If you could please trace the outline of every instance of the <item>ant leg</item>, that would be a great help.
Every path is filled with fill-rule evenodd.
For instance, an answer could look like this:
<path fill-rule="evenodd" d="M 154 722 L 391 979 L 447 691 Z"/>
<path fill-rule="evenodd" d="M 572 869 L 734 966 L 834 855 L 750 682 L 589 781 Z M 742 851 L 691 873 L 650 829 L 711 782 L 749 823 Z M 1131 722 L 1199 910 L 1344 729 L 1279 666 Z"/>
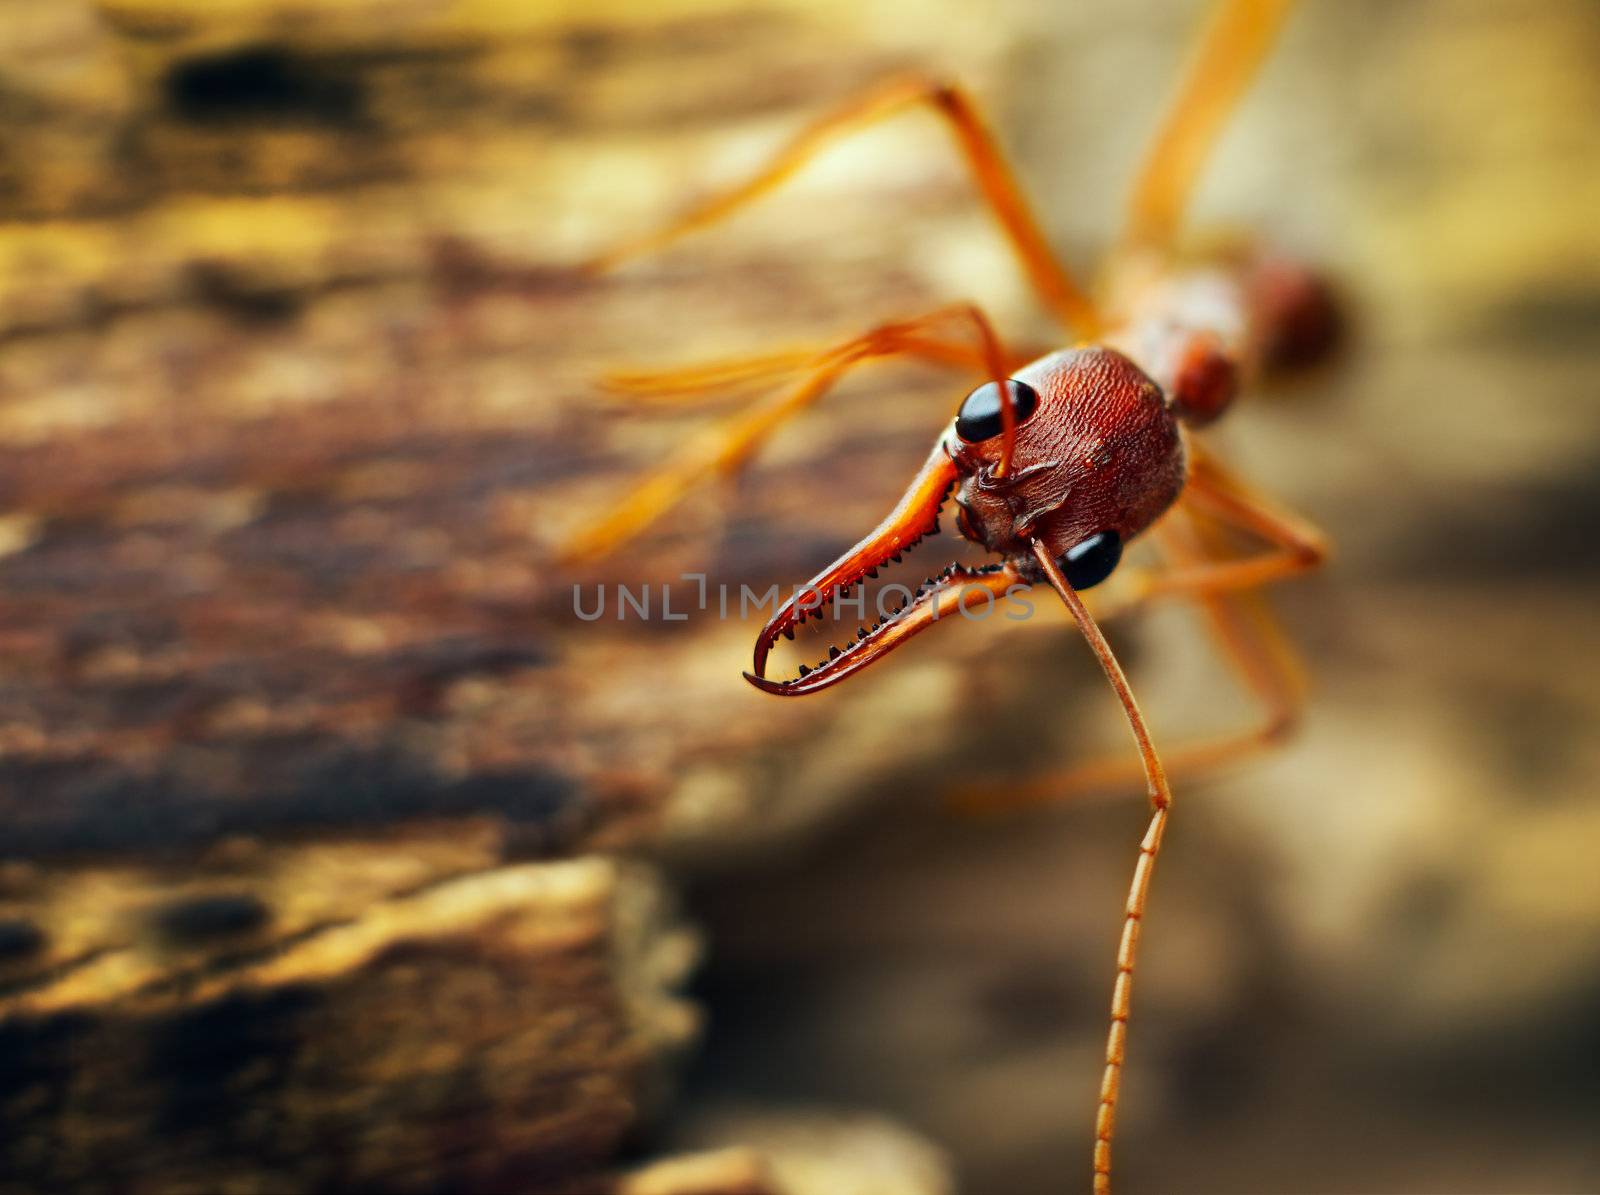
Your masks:
<path fill-rule="evenodd" d="M 1260 594 L 1237 592 L 1229 594 L 1202 596 L 1195 599 L 1219 652 L 1237 679 L 1263 709 L 1259 721 L 1248 729 L 1177 746 L 1165 752 L 1170 773 L 1191 780 L 1280 745 L 1298 724 L 1305 685 L 1298 660 Z M 985 815 L 1069 801 L 1087 793 L 1117 791 L 1132 785 L 1139 779 L 1139 770 L 1123 756 L 1107 756 L 1057 771 L 1007 783 L 971 783 L 952 790 L 946 802 L 960 814 Z M 1178 532 L 1169 519 L 1156 530 L 1171 544 Z"/>
<path fill-rule="evenodd" d="M 1033 551 L 1050 582 L 1077 623 L 1118 698 L 1137 745 L 1152 811 L 1148 827 L 1142 840 L 1125 907 L 1124 923 L 1118 949 L 1104 1068 L 1096 1117 L 1093 1159 L 1093 1188 L 1097 1195 L 1109 1195 L 1112 1146 L 1131 1009 L 1131 996 L 1140 932 L 1145 915 L 1150 883 L 1164 835 L 1172 799 L 1166 776 L 1127 678 L 1100 629 L 1044 545 L 1034 540 Z"/>
<path fill-rule="evenodd" d="M 766 383 L 816 364 L 826 351 L 812 348 L 798 348 L 722 359 L 666 369 L 616 369 L 601 376 L 600 385 L 609 393 L 638 401 L 677 401 L 719 398 L 726 392 Z"/>
<path fill-rule="evenodd" d="M 616 370 L 603 376 L 600 383 L 609 391 L 633 401 L 652 403 L 718 399 L 733 391 L 769 384 L 783 376 L 822 366 L 841 351 L 839 345 L 826 348 L 801 348 L 729 358 L 662 370 Z M 983 354 L 975 348 L 959 343 L 886 331 L 885 336 L 896 352 L 937 364 L 966 368 L 983 369 Z M 1008 370 L 1033 359 L 1015 354 L 1008 361 Z"/>
<path fill-rule="evenodd" d="M 1200 39 L 1189 67 L 1139 173 L 1131 198 L 1124 244 L 1163 246 L 1170 244 L 1205 161 L 1214 146 L 1231 111 L 1260 67 L 1294 0 L 1218 0 Z"/>
<path fill-rule="evenodd" d="M 947 123 L 986 203 L 993 211 L 1039 298 L 1064 326 L 1087 338 L 1097 333 L 1099 321 L 1092 302 L 1054 255 L 1012 169 L 980 117 L 977 107 L 963 89 L 918 75 L 896 77 L 848 102 L 803 130 L 750 180 L 708 198 L 662 229 L 623 242 L 593 258 L 584 268 L 589 272 L 602 272 L 724 218 L 785 182 L 835 140 L 914 106 L 926 105 Z"/>
<path fill-rule="evenodd" d="M 1198 453 L 1181 508 L 1190 525 L 1182 530 L 1173 516 L 1162 521 L 1154 531 L 1177 563 L 1143 581 L 1132 606 L 1159 597 L 1184 597 L 1197 603 L 1224 661 L 1263 708 L 1263 717 L 1253 729 L 1179 746 L 1167 753 L 1172 773 L 1190 777 L 1223 767 L 1282 743 L 1298 722 L 1304 685 L 1298 660 L 1257 589 L 1268 582 L 1311 569 L 1326 556 L 1322 534 L 1298 518 L 1280 511 L 1225 471 L 1208 455 Z M 962 813 L 985 814 L 1069 800 L 1086 792 L 1119 789 L 1137 780 L 1137 773 L 1124 758 L 1105 758 L 1013 783 L 970 783 L 953 789 L 946 802 Z M 1226 549 L 1228 532 L 1236 528 L 1258 534 L 1276 546 L 1271 552 L 1236 560 L 1217 560 Z"/>
<path fill-rule="evenodd" d="M 1175 569 L 1149 579 L 1141 588 L 1140 599 L 1174 595 L 1194 598 L 1255 588 L 1318 567 L 1329 555 L 1327 540 L 1317 528 L 1279 506 L 1227 470 L 1213 455 L 1194 446 L 1189 476 L 1181 502 L 1189 510 L 1212 516 L 1221 524 L 1255 534 L 1273 546 L 1269 552 L 1240 559 L 1207 562 Z"/>
<path fill-rule="evenodd" d="M 933 339 L 919 335 L 923 329 L 960 318 L 974 331 L 980 347 L 966 351 L 998 382 L 1005 380 L 1007 357 L 987 318 L 974 306 L 960 303 L 907 320 L 881 325 L 823 355 L 803 380 L 700 434 L 648 475 L 612 509 L 568 539 L 555 554 L 565 564 L 601 556 L 626 543 L 671 509 L 695 486 L 708 477 L 735 472 L 778 426 L 822 397 L 842 375 L 865 361 L 903 354 L 907 343 Z M 954 354 L 957 345 L 943 341 Z"/>

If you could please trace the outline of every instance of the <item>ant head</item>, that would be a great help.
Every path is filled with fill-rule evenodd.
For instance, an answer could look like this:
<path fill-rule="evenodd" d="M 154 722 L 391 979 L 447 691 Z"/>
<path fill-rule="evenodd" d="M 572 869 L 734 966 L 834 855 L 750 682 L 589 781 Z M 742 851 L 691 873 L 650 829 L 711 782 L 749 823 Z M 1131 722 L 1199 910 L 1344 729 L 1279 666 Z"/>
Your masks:
<path fill-rule="evenodd" d="M 1127 357 L 1109 348 L 1095 347 L 1057 352 L 1029 365 L 1009 381 L 1018 422 L 1010 461 L 1002 462 L 1004 448 L 999 416 L 986 413 L 997 405 L 993 382 L 971 393 L 943 441 L 961 477 L 956 496 L 959 530 L 967 538 L 1004 557 L 1026 574 L 1034 567 L 1030 542 L 1038 539 L 1059 559 L 1095 537 L 1123 544 L 1145 529 L 1177 497 L 1183 482 L 1183 456 L 1174 414 L 1157 385 Z"/>
<path fill-rule="evenodd" d="M 1042 579 L 1031 545 L 1038 540 L 1055 556 L 1073 587 L 1086 588 L 1108 577 L 1120 558 L 1122 545 L 1149 526 L 1176 498 L 1183 484 L 1184 458 L 1176 418 L 1158 386 L 1125 356 L 1109 348 L 1091 347 L 1053 353 L 1020 370 L 1006 382 L 1006 396 L 993 381 L 970 392 L 898 506 L 877 529 L 788 600 L 758 636 L 750 682 L 769 692 L 792 696 L 812 692 L 850 676 L 933 623 Z M 765 676 L 767 657 L 779 636 L 793 637 L 793 630 L 932 532 L 953 491 L 960 533 L 1001 558 L 981 570 L 952 565 L 920 586 L 906 606 L 870 628 L 860 628 L 848 646 L 831 648 L 827 659 L 788 681 Z M 1006 453 L 1004 402 L 1010 401 L 1014 436 Z"/>

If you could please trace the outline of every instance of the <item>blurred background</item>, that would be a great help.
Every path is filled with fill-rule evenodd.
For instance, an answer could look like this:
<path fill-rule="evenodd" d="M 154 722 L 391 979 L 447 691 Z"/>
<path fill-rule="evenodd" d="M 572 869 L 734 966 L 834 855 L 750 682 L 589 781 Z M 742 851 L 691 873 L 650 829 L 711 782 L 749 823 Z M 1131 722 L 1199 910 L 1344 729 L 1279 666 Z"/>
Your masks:
<path fill-rule="evenodd" d="M 799 583 L 886 513 L 968 384 L 917 366 L 868 370 L 776 437 L 737 480 L 704 488 L 635 545 L 588 566 L 559 566 L 553 547 L 725 405 L 629 405 L 598 390 L 601 372 L 829 341 L 953 299 L 977 299 L 1018 343 L 1052 338 L 936 123 L 911 114 L 860 134 L 739 218 L 599 280 L 573 264 L 748 172 L 783 137 L 863 86 L 908 67 L 959 78 L 977 95 L 1068 263 L 1092 274 L 1206 6 L 1189 0 L 1064 5 L 637 0 L 2 0 L 0 26 L 0 1189 L 756 1192 L 1033 1192 L 1084 1182 L 1120 910 L 1145 812 L 1130 792 L 974 821 L 940 807 L 953 782 L 1034 773 L 1124 746 L 1112 698 L 1062 613 L 940 629 L 848 684 L 803 702 L 775 702 L 740 681 L 757 619 L 575 618 L 573 586 Z M 1342 357 L 1310 378 L 1248 394 L 1214 437 L 1236 467 L 1333 536 L 1331 566 L 1273 595 L 1314 676 L 1303 728 L 1289 748 L 1221 775 L 1181 784 L 1145 937 L 1116 1163 L 1126 1191 L 1589 1191 L 1600 1187 L 1600 837 L 1596 587 L 1600 266 L 1600 11 L 1582 0 L 1306 4 L 1302 3 L 1206 171 L 1189 226 L 1257 233 L 1335 278 L 1351 323 Z M 1188 612 L 1164 607 L 1109 628 L 1162 743 L 1246 724 L 1252 716 Z"/>

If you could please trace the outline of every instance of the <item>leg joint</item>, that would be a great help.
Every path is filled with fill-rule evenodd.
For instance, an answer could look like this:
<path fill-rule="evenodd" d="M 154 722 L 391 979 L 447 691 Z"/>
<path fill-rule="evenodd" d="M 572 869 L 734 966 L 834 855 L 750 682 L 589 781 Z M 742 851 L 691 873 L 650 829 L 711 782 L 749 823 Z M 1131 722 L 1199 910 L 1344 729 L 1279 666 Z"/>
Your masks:
<path fill-rule="evenodd" d="M 1260 736 L 1262 742 L 1269 746 L 1280 746 L 1293 737 L 1299 728 L 1302 720 L 1302 711 L 1296 703 L 1282 707 L 1273 711 L 1261 729 Z"/>
<path fill-rule="evenodd" d="M 1303 532 L 1295 537 L 1290 549 L 1297 563 L 1310 567 L 1315 567 L 1324 563 L 1330 555 L 1330 544 L 1321 534 Z"/>

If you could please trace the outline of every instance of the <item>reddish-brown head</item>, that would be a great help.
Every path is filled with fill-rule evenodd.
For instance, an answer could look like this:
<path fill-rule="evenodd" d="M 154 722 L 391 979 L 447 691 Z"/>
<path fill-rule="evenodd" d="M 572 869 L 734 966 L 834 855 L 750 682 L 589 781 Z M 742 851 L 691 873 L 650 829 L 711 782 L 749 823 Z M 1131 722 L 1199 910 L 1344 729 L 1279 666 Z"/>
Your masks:
<path fill-rule="evenodd" d="M 1017 409 L 1032 408 L 1018 426 L 1011 468 L 999 476 L 1000 437 L 965 437 L 960 416 L 944 439 L 960 473 L 958 525 L 964 536 L 1020 565 L 1032 559 L 1030 541 L 1039 539 L 1058 557 L 1096 534 L 1113 533 L 1124 543 L 1149 526 L 1177 497 L 1183 482 L 1183 457 L 1176 421 L 1159 387 L 1126 356 L 1105 347 L 1058 351 L 1020 370 L 1013 379 L 1025 397 Z"/>
<path fill-rule="evenodd" d="M 1127 357 L 1109 348 L 1095 347 L 1056 352 L 1019 370 L 1007 384 L 1016 427 L 1011 459 L 1002 467 L 1004 431 L 999 387 L 990 382 L 969 394 L 898 506 L 878 528 L 790 599 L 758 635 L 750 681 L 766 691 L 791 696 L 817 691 L 859 671 L 917 632 L 958 611 L 1040 579 L 1031 544 L 1042 541 L 1079 589 L 1099 582 L 1117 565 L 1122 545 L 1147 528 L 1178 496 L 1184 480 L 1184 458 L 1176 418 L 1159 387 Z M 953 490 L 961 534 L 1002 558 L 984 570 L 952 566 L 925 582 L 905 607 L 870 629 L 862 628 L 847 647 L 831 649 L 828 659 L 791 680 L 777 681 L 764 675 L 769 654 L 779 636 L 792 637 L 794 629 L 933 531 Z"/>

